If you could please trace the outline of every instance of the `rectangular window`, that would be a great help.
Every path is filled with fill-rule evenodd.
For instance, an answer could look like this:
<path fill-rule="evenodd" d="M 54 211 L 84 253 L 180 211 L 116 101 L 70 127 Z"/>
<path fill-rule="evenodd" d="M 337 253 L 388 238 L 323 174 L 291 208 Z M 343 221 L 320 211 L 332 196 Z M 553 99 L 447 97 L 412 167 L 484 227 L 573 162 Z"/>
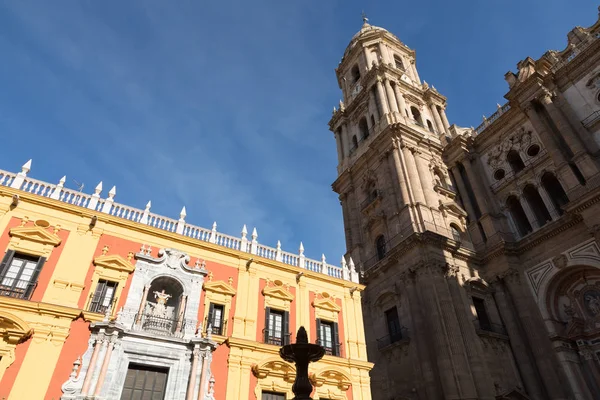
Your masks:
<path fill-rule="evenodd" d="M 265 311 L 265 318 L 264 341 L 266 343 L 280 346 L 289 344 L 289 312 L 278 310 L 267 307 Z"/>
<path fill-rule="evenodd" d="M 4 296 L 13 297 L 24 299 L 29 299 L 36 285 L 39 273 L 45 261 L 45 257 L 37 257 L 17 253 L 10 249 L 6 253 L 0 265 L 0 295 Z"/>
<path fill-rule="evenodd" d="M 120 399 L 123 400 L 140 400 L 144 399 L 153 400 L 163 400 L 165 397 L 165 392 L 169 369 L 140 365 L 130 364 L 127 373 L 122 393 Z"/>
<path fill-rule="evenodd" d="M 109 310 L 111 310 L 116 290 L 118 284 L 119 283 L 105 280 L 99 280 L 95 291 L 90 304 L 89 311 L 104 314 Z"/>
<path fill-rule="evenodd" d="M 262 400 L 284 400 L 286 399 L 285 394 L 273 392 L 262 392 L 261 399 Z"/>
<path fill-rule="evenodd" d="M 397 309 L 398 308 L 394 307 L 385 312 L 386 321 L 387 323 L 388 333 L 390 337 L 390 343 L 396 342 L 402 339 L 401 329 Z"/>
<path fill-rule="evenodd" d="M 476 313 L 480 329 L 488 331 L 492 330 L 491 329 L 491 324 L 487 312 L 484 299 L 473 297 L 473 303 Z"/>
<path fill-rule="evenodd" d="M 224 306 L 220 304 L 216 304 L 210 303 L 209 309 L 207 330 L 210 324 L 211 333 L 217 335 L 222 335 L 224 331 Z"/>
<path fill-rule="evenodd" d="M 325 348 L 325 353 L 329 355 L 340 356 L 339 343 L 338 324 L 333 322 L 317 319 L 317 327 L 318 341 L 319 345 Z"/>

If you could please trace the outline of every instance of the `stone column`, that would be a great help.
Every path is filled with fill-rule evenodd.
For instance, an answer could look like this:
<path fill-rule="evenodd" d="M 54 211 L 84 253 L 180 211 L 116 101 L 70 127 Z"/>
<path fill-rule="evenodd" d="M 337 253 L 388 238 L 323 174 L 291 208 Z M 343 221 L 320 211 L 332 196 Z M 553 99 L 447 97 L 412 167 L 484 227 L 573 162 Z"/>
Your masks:
<path fill-rule="evenodd" d="M 419 156 L 419 152 L 415 150 L 414 154 L 417 171 L 425 199 L 427 205 L 431 207 L 436 208 L 439 206 L 438 201 L 438 197 L 436 193 L 433 189 L 433 185 L 431 173 L 424 158 Z"/>
<path fill-rule="evenodd" d="M 445 109 L 441 108 L 440 107 L 442 122 L 447 132 L 451 132 L 448 130 L 450 129 L 450 125 L 445 112 Z"/>
<path fill-rule="evenodd" d="M 566 400 L 567 396 L 564 389 L 555 352 L 548 338 L 545 327 L 538 309 L 528 293 L 528 288 L 523 287 L 519 271 L 513 270 L 503 277 L 508 290 L 515 306 L 520 323 L 527 338 L 539 373 L 548 395 L 547 399 L 559 400 Z"/>
<path fill-rule="evenodd" d="M 405 100 L 403 94 L 400 92 L 398 83 L 396 83 L 393 88 L 394 88 L 394 91 L 396 99 L 398 103 L 399 112 L 404 119 L 406 116 L 406 109 L 407 109 Z"/>
<path fill-rule="evenodd" d="M 436 281 L 440 279 L 442 272 L 439 266 L 429 265 L 422 265 L 417 271 L 417 275 L 419 291 L 422 295 L 420 297 L 424 307 L 424 312 L 428 319 L 429 332 L 433 343 L 433 349 L 443 392 L 443 398 L 452 399 L 459 399 L 463 397 L 459 386 L 465 382 L 463 378 L 455 375 L 455 371 L 468 371 L 467 366 L 462 363 L 455 364 L 453 356 L 457 351 L 454 345 L 454 333 L 447 330 L 446 322 L 449 316 L 444 315 L 447 310 L 441 308 L 443 300 L 438 298 L 439 285 Z M 452 307 L 451 303 L 446 305 Z"/>
<path fill-rule="evenodd" d="M 343 153 L 343 157 L 347 157 L 349 156 L 350 144 L 350 136 L 347 127 L 346 123 L 345 123 L 341 125 L 342 132 L 341 137 L 342 149 Z"/>
<path fill-rule="evenodd" d="M 196 375 L 197 367 L 199 356 L 199 348 L 195 348 L 193 351 L 192 365 L 191 367 L 190 378 L 188 383 L 188 387 L 186 396 L 186 400 L 193 400 L 193 397 L 196 386 Z"/>
<path fill-rule="evenodd" d="M 446 133 L 446 129 L 442 121 L 435 104 L 430 104 L 430 109 L 433 116 L 435 122 L 436 128 L 439 134 L 443 134 Z"/>
<path fill-rule="evenodd" d="M 411 340 L 415 345 L 417 352 L 415 362 L 418 362 L 420 368 L 418 369 L 421 373 L 423 378 L 422 389 L 427 395 L 422 398 L 433 399 L 437 399 L 442 398 L 438 380 L 436 379 L 439 375 L 435 371 L 432 361 L 431 346 L 431 336 L 424 334 L 419 334 L 419 332 L 430 332 L 423 314 L 423 304 L 420 302 L 418 294 L 421 288 L 417 288 L 415 284 L 415 277 L 408 273 L 401 278 L 400 283 L 404 285 L 405 290 L 408 301 L 408 306 L 412 323 L 413 333 Z"/>
<path fill-rule="evenodd" d="M 559 216 L 558 212 L 554 204 L 546 191 L 543 187 L 536 185 L 536 189 L 538 192 L 551 216 L 552 220 L 556 220 Z"/>
<path fill-rule="evenodd" d="M 472 218 L 474 221 L 476 218 L 476 214 L 467 192 L 466 186 L 465 186 L 460 173 L 457 166 L 451 167 L 451 172 L 453 175 L 460 195 L 465 208 L 467 212 Z"/>
<path fill-rule="evenodd" d="M 96 386 L 94 392 L 94 396 L 99 396 L 101 392 L 108 368 L 108 367 L 114 346 L 114 342 L 112 338 L 109 341 L 107 349 L 105 354 L 100 372 Z"/>
<path fill-rule="evenodd" d="M 519 325 L 518 319 L 514 310 L 511 299 L 506 291 L 504 283 L 500 280 L 495 282 L 493 295 L 505 328 L 510 339 L 510 343 L 513 350 L 513 354 L 522 380 L 526 390 L 533 400 L 541 400 L 546 399 L 543 387 L 539 379 L 527 340 L 522 335 Z"/>
<path fill-rule="evenodd" d="M 600 150 L 599 146 L 594 139 L 592 134 L 585 128 L 571 106 L 560 91 L 557 91 L 554 103 L 565 116 L 567 120 L 576 133 L 583 142 L 585 146 L 590 153 L 595 154 Z"/>
<path fill-rule="evenodd" d="M 204 400 L 204 395 L 206 391 L 206 383 L 209 378 L 209 377 L 205 376 L 207 375 L 208 367 L 208 353 L 206 353 L 210 350 L 205 350 L 202 355 L 202 367 L 200 379 L 201 379 L 197 400 Z"/>
<path fill-rule="evenodd" d="M 136 319 L 136 325 L 139 325 L 141 322 L 145 307 L 150 287 L 150 285 L 145 285 L 141 301 L 139 306 L 138 313 Z"/>
<path fill-rule="evenodd" d="M 474 384 L 477 391 L 477 399 L 486 400 L 495 400 L 495 395 L 494 384 L 486 363 L 481 342 L 476 332 L 473 324 L 465 311 L 467 308 L 467 298 L 458 280 L 458 276 L 459 268 L 452 266 L 448 269 L 447 280 L 454 308 L 457 317 L 464 346 L 471 371 Z"/>
<path fill-rule="evenodd" d="M 343 160 L 344 155 L 343 151 L 341 133 L 341 129 L 340 132 L 335 132 L 334 135 L 336 142 L 338 159 L 338 163 L 341 164 Z"/>
<path fill-rule="evenodd" d="M 178 309 L 178 313 L 176 329 L 176 333 L 180 332 L 182 328 L 184 322 L 185 310 L 187 302 L 187 294 L 186 296 L 185 294 L 181 296 L 180 303 Z"/>
<path fill-rule="evenodd" d="M 396 141 L 393 144 L 392 152 L 394 168 L 390 169 L 395 172 L 395 179 L 399 187 L 400 194 L 403 205 L 407 205 L 411 203 L 411 200 L 408 189 L 409 183 L 405 176 L 404 171 L 401 160 L 400 152 L 401 150 Z"/>
<path fill-rule="evenodd" d="M 369 89 L 369 102 L 368 106 L 369 112 L 375 115 L 377 121 L 380 121 L 381 117 L 382 110 L 379 110 L 375 96 L 372 90 Z M 370 118 L 367 118 L 370 124 Z M 367 90 L 366 88 L 363 90 Z"/>
<path fill-rule="evenodd" d="M 478 179 L 472 168 L 470 160 L 466 159 L 462 164 L 464 166 L 467 177 L 471 185 L 470 185 L 475 195 L 478 206 L 482 215 L 489 213 L 488 200 L 485 193 L 482 188 L 481 183 Z"/>
<path fill-rule="evenodd" d="M 386 115 L 389 113 L 389 110 L 384 91 L 382 81 L 381 83 L 381 78 L 377 78 L 377 91 L 381 106 L 383 114 Z"/>
<path fill-rule="evenodd" d="M 96 339 L 94 342 L 94 348 L 86 374 L 81 391 L 81 395 L 87 395 L 90 387 L 92 377 L 95 371 L 97 360 L 101 345 L 101 343 Z"/>
<path fill-rule="evenodd" d="M 385 85 L 387 96 L 387 100 L 393 113 L 398 114 L 399 111 L 396 99 L 389 79 L 385 79 Z"/>
<path fill-rule="evenodd" d="M 528 201 L 521 195 L 518 199 L 526 215 L 529 222 L 534 230 L 538 229 L 541 226 L 535 215 L 529 205 Z"/>
<path fill-rule="evenodd" d="M 405 145 L 402 150 L 406 164 L 407 171 L 408 175 L 408 181 L 410 182 L 410 186 L 414 194 L 414 201 L 417 203 L 426 204 L 424 195 L 422 185 L 417 172 L 417 169 L 413 152 L 417 149 L 410 149 Z"/>

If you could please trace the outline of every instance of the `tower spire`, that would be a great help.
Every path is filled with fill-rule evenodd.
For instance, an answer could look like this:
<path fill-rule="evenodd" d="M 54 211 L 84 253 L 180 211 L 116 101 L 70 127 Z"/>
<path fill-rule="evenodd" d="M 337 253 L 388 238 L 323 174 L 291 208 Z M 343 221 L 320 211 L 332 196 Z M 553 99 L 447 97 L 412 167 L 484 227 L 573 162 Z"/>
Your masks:
<path fill-rule="evenodd" d="M 363 24 L 366 25 L 367 25 L 369 20 L 365 12 L 363 11 L 362 10 L 361 17 L 362 15 Z"/>

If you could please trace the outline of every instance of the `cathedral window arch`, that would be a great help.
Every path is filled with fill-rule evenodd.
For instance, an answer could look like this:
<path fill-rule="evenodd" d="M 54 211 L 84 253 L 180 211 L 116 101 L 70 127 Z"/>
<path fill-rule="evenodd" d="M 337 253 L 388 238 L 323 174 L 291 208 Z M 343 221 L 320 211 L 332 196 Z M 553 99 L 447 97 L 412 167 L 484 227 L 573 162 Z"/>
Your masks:
<path fill-rule="evenodd" d="M 515 174 L 519 172 L 525 168 L 525 164 L 524 164 L 518 151 L 513 149 L 507 153 L 506 159 L 510 166 L 512 170 Z"/>
<path fill-rule="evenodd" d="M 386 246 L 386 240 L 384 235 L 379 235 L 376 239 L 375 243 L 376 247 L 377 254 L 378 260 L 382 260 L 385 256 L 387 251 Z"/>
<path fill-rule="evenodd" d="M 461 242 L 462 240 L 462 232 L 460 228 L 455 224 L 450 224 L 450 227 L 453 239 L 458 242 Z"/>
<path fill-rule="evenodd" d="M 402 71 L 406 71 L 405 70 L 401 57 L 397 55 L 394 55 L 394 59 L 395 65 L 396 68 Z"/>
<path fill-rule="evenodd" d="M 410 109 L 412 116 L 413 119 L 418 125 L 423 126 L 423 122 L 422 121 L 420 112 L 416 107 L 412 106 L 411 105 Z"/>
<path fill-rule="evenodd" d="M 183 285 L 177 280 L 171 277 L 163 276 L 159 276 L 152 281 L 145 289 L 145 295 L 142 300 L 136 319 L 136 324 L 146 331 L 161 333 L 168 333 L 175 334 L 182 330 L 184 322 L 184 316 L 187 297 L 184 291 Z"/>
<path fill-rule="evenodd" d="M 369 136 L 369 130 L 367 122 L 367 119 L 364 117 L 360 119 L 358 126 L 361 138 L 361 140 L 363 140 Z"/>
<path fill-rule="evenodd" d="M 506 202 L 506 206 L 515 225 L 519 235 L 524 236 L 532 231 L 532 227 L 523 209 L 519 200 L 514 194 L 508 197 Z"/>
<path fill-rule="evenodd" d="M 426 121 L 427 123 L 428 130 L 432 133 L 436 132 L 435 131 L 435 130 L 431 121 L 427 119 Z"/>
<path fill-rule="evenodd" d="M 567 195 L 562 186 L 554 174 L 550 172 L 545 172 L 541 178 L 541 184 L 544 189 L 548 195 L 555 207 L 560 216 L 563 212 L 562 207 L 569 202 Z"/>
<path fill-rule="evenodd" d="M 376 123 L 375 118 L 373 114 L 371 114 L 370 118 L 371 122 L 371 126 L 374 127 Z"/>
<path fill-rule="evenodd" d="M 359 68 L 357 64 L 356 64 L 352 67 L 351 72 L 352 82 L 353 84 L 357 83 L 361 76 Z"/>
<path fill-rule="evenodd" d="M 537 189 L 534 185 L 528 184 L 523 191 L 523 196 L 528 203 L 539 225 L 542 226 L 552 219 Z"/>
<path fill-rule="evenodd" d="M 351 148 L 351 152 L 355 150 L 358 146 L 358 141 L 356 135 L 353 135 L 352 138 L 352 145 L 353 147 Z"/>

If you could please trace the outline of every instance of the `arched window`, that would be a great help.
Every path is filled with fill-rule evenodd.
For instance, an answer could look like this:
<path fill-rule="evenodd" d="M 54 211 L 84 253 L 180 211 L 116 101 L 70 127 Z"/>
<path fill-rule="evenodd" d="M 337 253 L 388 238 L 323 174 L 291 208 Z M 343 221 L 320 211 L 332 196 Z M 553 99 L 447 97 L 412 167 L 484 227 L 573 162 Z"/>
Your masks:
<path fill-rule="evenodd" d="M 537 190 L 533 185 L 529 184 L 524 188 L 523 193 L 524 198 L 526 199 L 540 226 L 542 226 L 546 223 L 552 219 L 542 199 Z"/>
<path fill-rule="evenodd" d="M 462 232 L 455 224 L 451 224 L 450 226 L 452 235 L 454 240 L 458 242 L 460 242 L 462 237 Z"/>
<path fill-rule="evenodd" d="M 511 168 L 515 174 L 519 172 L 525 168 L 525 166 L 519 154 L 516 150 L 510 150 L 507 154 L 506 158 Z"/>
<path fill-rule="evenodd" d="M 370 117 L 371 123 L 372 124 L 370 125 L 375 126 L 376 120 L 375 122 L 375 118 L 373 114 L 372 113 Z"/>
<path fill-rule="evenodd" d="M 376 247 L 378 260 L 380 260 L 384 258 L 386 254 L 386 245 L 385 236 L 381 235 L 377 237 L 376 242 Z"/>
<path fill-rule="evenodd" d="M 584 186 L 586 185 L 586 180 L 585 178 L 575 163 L 569 163 L 569 166 L 578 180 L 581 185 Z"/>
<path fill-rule="evenodd" d="M 429 131 L 433 133 L 435 132 L 432 122 L 430 120 L 426 120 Z"/>
<path fill-rule="evenodd" d="M 356 135 L 353 135 L 352 140 L 353 149 L 356 149 L 358 147 L 358 143 Z"/>
<path fill-rule="evenodd" d="M 369 135 L 369 131 L 367 121 L 364 117 L 360 119 L 358 127 L 359 127 L 359 131 L 361 136 L 361 139 L 367 138 Z"/>
<path fill-rule="evenodd" d="M 372 98 L 375 104 L 374 104 L 377 111 L 379 117 L 384 114 L 383 113 L 381 105 L 381 100 L 379 96 L 379 92 L 374 84 L 371 88 L 371 92 Z"/>
<path fill-rule="evenodd" d="M 553 203 L 559 215 L 562 215 L 563 213 L 562 207 L 568 203 L 569 201 L 568 197 L 557 178 L 550 172 L 545 172 L 541 179 L 541 183 L 543 187 L 546 191 L 549 197 Z"/>
<path fill-rule="evenodd" d="M 351 70 L 352 82 L 353 84 L 357 82 L 360 78 L 361 77 L 360 72 L 358 65 L 354 65 Z"/>
<path fill-rule="evenodd" d="M 519 200 L 516 196 L 510 196 L 507 200 L 506 205 L 515 224 L 517 229 L 520 236 L 524 236 L 533 230 L 522 207 Z"/>
<path fill-rule="evenodd" d="M 400 57 L 396 55 L 394 55 L 394 57 L 395 67 L 400 70 L 403 71 L 405 70 L 403 63 Z"/>
<path fill-rule="evenodd" d="M 410 107 L 411 113 L 412 113 L 412 117 L 418 125 L 423 126 L 422 120 L 421 119 L 421 115 L 419 111 L 416 107 L 412 106 L 414 107 Z"/>
<path fill-rule="evenodd" d="M 434 185 L 440 186 L 444 188 L 448 189 L 448 185 L 446 180 L 442 172 L 437 169 L 435 169 L 434 172 Z"/>

